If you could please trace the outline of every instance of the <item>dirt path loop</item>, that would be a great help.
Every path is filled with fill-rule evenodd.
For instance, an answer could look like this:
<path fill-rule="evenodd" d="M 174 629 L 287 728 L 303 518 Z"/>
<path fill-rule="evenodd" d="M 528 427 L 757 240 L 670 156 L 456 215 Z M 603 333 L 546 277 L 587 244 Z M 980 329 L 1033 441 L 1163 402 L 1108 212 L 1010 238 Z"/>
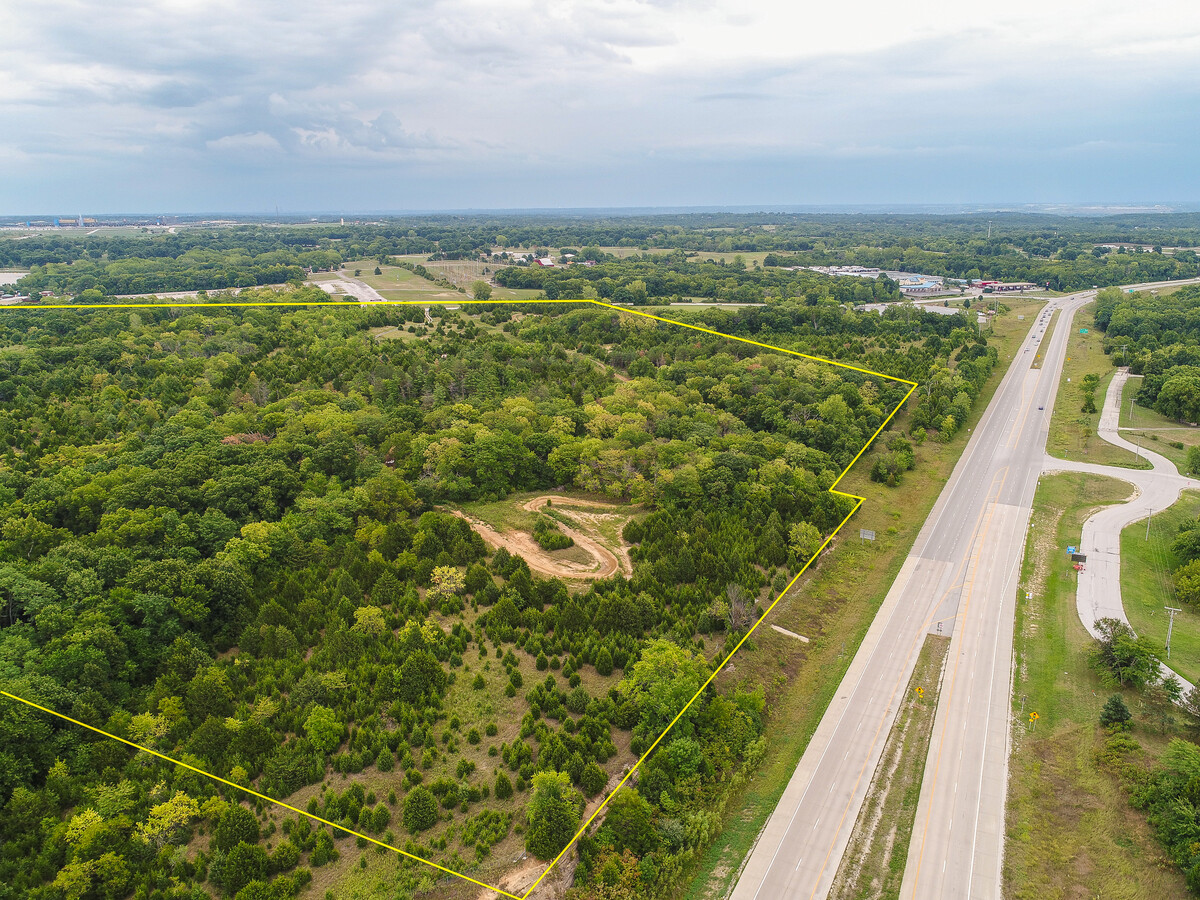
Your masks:
<path fill-rule="evenodd" d="M 576 522 L 579 527 L 575 528 L 559 522 L 562 532 L 573 539 L 576 545 L 592 557 L 592 565 L 586 565 L 555 558 L 541 548 L 529 533 L 523 532 L 499 533 L 488 524 L 457 510 L 451 511 L 467 522 L 492 547 L 503 547 L 511 553 L 517 553 L 524 557 L 531 570 L 543 575 L 563 578 L 590 579 L 608 578 L 620 571 L 627 575 L 632 575 L 632 566 L 627 547 L 622 543 L 616 554 L 600 541 L 591 524 L 614 514 L 582 512 L 560 509 L 560 513 Z M 526 502 L 523 507 L 526 511 L 537 512 L 549 502 L 585 506 L 606 507 L 612 504 L 594 501 L 582 501 L 556 495 L 543 495 Z"/>

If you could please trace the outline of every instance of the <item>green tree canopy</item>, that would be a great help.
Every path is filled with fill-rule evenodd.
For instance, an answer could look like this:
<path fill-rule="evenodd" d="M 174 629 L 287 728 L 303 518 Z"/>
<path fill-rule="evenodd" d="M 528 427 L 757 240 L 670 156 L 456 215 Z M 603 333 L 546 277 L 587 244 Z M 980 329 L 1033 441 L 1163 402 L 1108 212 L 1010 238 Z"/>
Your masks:
<path fill-rule="evenodd" d="M 533 790 L 527 810 L 528 826 L 526 833 L 526 848 L 539 859 L 547 860 L 555 858 L 573 837 L 580 825 L 584 799 L 572 788 L 570 777 L 565 773 L 549 771 L 535 773 L 533 780 Z"/>

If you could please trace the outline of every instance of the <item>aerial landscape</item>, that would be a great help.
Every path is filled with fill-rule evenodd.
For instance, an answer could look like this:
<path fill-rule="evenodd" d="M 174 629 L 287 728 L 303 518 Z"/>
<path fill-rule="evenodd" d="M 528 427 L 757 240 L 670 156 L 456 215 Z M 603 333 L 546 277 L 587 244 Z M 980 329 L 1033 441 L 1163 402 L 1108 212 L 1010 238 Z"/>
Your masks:
<path fill-rule="evenodd" d="M 138 6 L 58 3 L 2 10 L 0 178 L 0 900 L 773 900 L 1181 898 L 1200 895 L 1200 180 L 1194 130 L 1200 11 L 1171 4 L 1015 4 L 1001 11 L 862 3 L 816 11 L 775 3 L 572 0 L 555 7 L 439 0 L 400 9 L 367 0 L 335 10 L 149 1 Z"/>

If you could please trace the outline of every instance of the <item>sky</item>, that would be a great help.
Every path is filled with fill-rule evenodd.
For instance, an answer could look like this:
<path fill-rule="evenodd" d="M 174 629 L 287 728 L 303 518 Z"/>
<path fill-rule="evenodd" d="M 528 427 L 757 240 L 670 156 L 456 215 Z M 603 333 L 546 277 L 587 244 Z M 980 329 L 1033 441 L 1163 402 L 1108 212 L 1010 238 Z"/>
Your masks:
<path fill-rule="evenodd" d="M 281 0 L 40 0 L 0 4 L 0 215 L 227 212 L 247 213 L 670 206 L 977 203 L 1163 203 L 1200 201 L 1200 4 L 1177 0 L 1007 0 L 1003 5 L 947 0 L 840 0 L 820 5 L 792 0 L 344 0 L 320 3 Z"/>

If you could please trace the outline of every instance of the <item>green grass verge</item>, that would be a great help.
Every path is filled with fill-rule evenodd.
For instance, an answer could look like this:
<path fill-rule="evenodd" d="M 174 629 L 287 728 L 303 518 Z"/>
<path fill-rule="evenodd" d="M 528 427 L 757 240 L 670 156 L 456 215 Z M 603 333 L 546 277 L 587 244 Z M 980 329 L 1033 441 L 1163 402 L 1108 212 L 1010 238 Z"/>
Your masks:
<path fill-rule="evenodd" d="M 1095 751 L 1102 741 L 1097 715 L 1111 692 L 1088 662 L 1094 643 L 1079 621 L 1075 603 L 1075 573 L 1061 548 L 1078 542 L 1083 522 L 1096 508 L 1128 498 L 1132 487 L 1114 479 L 1071 473 L 1043 477 L 1035 498 L 1018 597 L 1015 640 L 1014 714 L 1016 718 L 1011 759 L 1004 868 L 1004 896 L 1018 900 L 1050 900 L 1099 897 L 1153 900 L 1186 896 L 1184 880 L 1152 837 L 1143 817 L 1129 807 L 1125 791 L 1110 771 L 1096 763 Z M 1137 737 L 1150 756 L 1160 752 L 1168 737 L 1139 727 Z M 1030 711 L 1040 716 L 1031 732 L 1027 725 Z M 1132 709 L 1139 709 L 1132 693 L 1127 698 Z"/>
<path fill-rule="evenodd" d="M 1050 425 L 1047 450 L 1053 457 L 1131 468 L 1150 468 L 1150 464 L 1143 459 L 1100 438 L 1096 430 L 1108 385 L 1115 373 L 1111 359 L 1103 353 L 1101 334 L 1095 328 L 1093 304 L 1088 304 L 1075 314 L 1071 333 L 1068 338 L 1065 362 Z M 1101 378 L 1095 393 L 1096 413 L 1081 413 L 1084 399 L 1081 385 L 1086 374 L 1096 374 Z M 1081 334 L 1080 329 L 1087 329 L 1087 334 Z"/>
<path fill-rule="evenodd" d="M 1121 588 L 1123 605 L 1130 623 L 1138 634 L 1150 637 L 1165 649 L 1168 620 L 1164 607 L 1169 606 L 1182 609 L 1176 616 L 1172 636 L 1171 660 L 1162 659 L 1175 671 L 1193 684 L 1200 680 L 1200 611 L 1175 601 L 1171 572 L 1180 562 L 1170 550 L 1180 524 L 1200 516 L 1200 491 L 1186 491 L 1176 504 L 1164 511 L 1155 513 L 1151 520 L 1148 541 L 1146 522 L 1135 522 L 1125 528 L 1121 535 Z"/>
<path fill-rule="evenodd" d="M 1187 473 L 1187 454 L 1191 447 L 1200 445 L 1200 427 L 1187 426 L 1161 415 L 1155 410 L 1130 403 L 1130 399 L 1141 388 L 1141 378 L 1129 380 L 1124 387 L 1120 410 L 1119 421 L 1122 436 L 1165 457 L 1175 464 L 1181 474 Z"/>

